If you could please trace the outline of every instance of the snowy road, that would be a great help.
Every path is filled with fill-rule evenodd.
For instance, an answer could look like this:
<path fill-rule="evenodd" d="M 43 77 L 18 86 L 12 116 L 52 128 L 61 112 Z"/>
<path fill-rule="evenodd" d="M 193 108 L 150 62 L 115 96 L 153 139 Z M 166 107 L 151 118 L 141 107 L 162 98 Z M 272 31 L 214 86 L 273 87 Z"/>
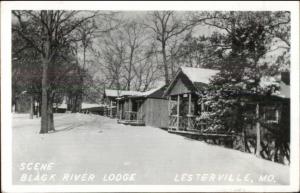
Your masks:
<path fill-rule="evenodd" d="M 144 185 L 159 184 L 235 184 L 239 185 L 246 184 L 252 185 L 261 184 L 289 184 L 289 167 L 257 158 L 252 155 L 221 147 L 207 144 L 203 142 L 192 140 L 170 133 L 158 128 L 147 127 L 128 126 L 117 124 L 116 120 L 96 115 L 70 114 L 55 114 L 55 125 L 57 132 L 42 135 L 38 134 L 40 125 L 40 119 L 29 120 L 27 115 L 16 114 L 13 119 L 13 183 L 18 184 L 140 184 Z"/>

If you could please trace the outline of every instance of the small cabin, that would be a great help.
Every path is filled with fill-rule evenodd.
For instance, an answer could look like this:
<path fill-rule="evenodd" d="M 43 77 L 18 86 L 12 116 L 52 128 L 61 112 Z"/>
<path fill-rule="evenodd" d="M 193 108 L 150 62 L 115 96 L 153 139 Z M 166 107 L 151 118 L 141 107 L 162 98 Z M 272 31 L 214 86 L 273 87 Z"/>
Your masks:
<path fill-rule="evenodd" d="M 119 114 L 120 116 L 118 121 L 119 123 L 135 125 L 147 125 L 155 127 L 164 128 L 168 128 L 168 100 L 163 96 L 166 86 L 162 86 L 157 88 L 144 92 L 129 96 L 119 98 L 118 102 L 119 106 L 120 113 Z"/>
<path fill-rule="evenodd" d="M 104 115 L 109 117 L 112 118 L 116 118 L 119 110 L 116 108 L 118 108 L 117 103 L 117 98 L 122 97 L 138 94 L 140 92 L 134 91 L 121 90 L 105 89 L 103 99 L 104 97 L 104 102 L 105 106 L 104 111 Z"/>
<path fill-rule="evenodd" d="M 170 84 L 165 91 L 165 95 L 168 99 L 169 108 L 168 112 L 169 116 L 168 130 L 171 132 L 181 132 L 181 131 L 185 133 L 189 132 L 193 132 L 197 130 L 204 129 L 207 127 L 206 123 L 202 122 L 196 120 L 195 116 L 205 115 L 207 108 L 204 104 L 198 106 L 199 95 L 204 89 L 208 84 L 211 78 L 219 72 L 218 70 L 207 69 L 203 68 L 181 67 L 176 74 L 174 78 Z"/>

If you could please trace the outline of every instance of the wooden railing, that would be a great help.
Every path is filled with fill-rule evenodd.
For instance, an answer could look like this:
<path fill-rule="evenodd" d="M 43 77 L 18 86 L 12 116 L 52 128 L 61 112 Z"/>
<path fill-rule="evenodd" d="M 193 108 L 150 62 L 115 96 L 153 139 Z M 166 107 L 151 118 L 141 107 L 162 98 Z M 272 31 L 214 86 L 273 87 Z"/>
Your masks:
<path fill-rule="evenodd" d="M 173 129 L 177 128 L 177 122 L 178 116 L 176 115 L 170 115 L 169 118 L 169 125 L 168 123 L 169 127 L 169 128 Z"/>
<path fill-rule="evenodd" d="M 198 119 L 194 116 L 190 116 L 189 119 L 190 129 L 195 130 L 202 132 L 206 131 L 208 127 L 208 125 L 206 121 L 199 119 Z"/>
<path fill-rule="evenodd" d="M 140 113 L 132 111 L 125 111 L 122 115 L 122 116 L 119 115 L 120 118 L 121 116 L 121 120 L 136 120 L 141 121 L 143 119 L 141 115 L 140 114 Z"/>
<path fill-rule="evenodd" d="M 191 115 L 184 116 L 170 115 L 169 118 L 169 128 L 174 130 L 192 130 L 202 132 L 206 130 L 208 126 L 208 125 L 205 121 L 197 119 L 196 118 L 195 116 Z M 178 124 L 178 120 L 179 118 L 179 122 Z"/>

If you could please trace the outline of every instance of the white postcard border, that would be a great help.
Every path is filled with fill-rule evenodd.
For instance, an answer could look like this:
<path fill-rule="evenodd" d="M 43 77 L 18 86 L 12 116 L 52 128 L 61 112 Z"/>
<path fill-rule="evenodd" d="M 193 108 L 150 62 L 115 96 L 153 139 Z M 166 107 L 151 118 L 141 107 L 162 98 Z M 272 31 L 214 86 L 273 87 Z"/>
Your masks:
<path fill-rule="evenodd" d="M 7 192 L 40 192 L 44 191 L 51 192 L 114 192 L 138 192 L 142 191 L 153 192 L 192 192 L 207 191 L 211 192 L 222 191 L 262 191 L 264 192 L 299 191 L 299 93 L 299 2 L 261 2 L 238 2 L 234 1 L 230 2 L 165 2 L 106 2 L 58 2 L 1 2 L 1 113 L 2 117 L 1 124 L 1 150 L 2 158 L 1 162 L 2 166 L 2 191 Z M 15 9 L 23 10 L 42 9 L 62 9 L 71 10 L 75 9 L 86 10 L 142 10 L 189 10 L 193 11 L 200 10 L 230 10 L 253 11 L 260 11 L 267 10 L 271 11 L 284 10 L 291 11 L 291 84 L 291 113 L 291 154 L 290 177 L 290 185 L 284 186 L 256 186 L 224 185 L 50 185 L 21 185 L 12 185 L 12 140 L 11 89 L 11 10 Z"/>

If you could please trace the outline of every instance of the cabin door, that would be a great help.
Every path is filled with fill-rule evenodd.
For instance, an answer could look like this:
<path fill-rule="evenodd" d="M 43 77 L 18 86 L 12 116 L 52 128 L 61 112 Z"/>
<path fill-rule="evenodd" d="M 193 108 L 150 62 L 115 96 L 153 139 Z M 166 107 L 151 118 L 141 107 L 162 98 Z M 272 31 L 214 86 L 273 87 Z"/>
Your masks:
<path fill-rule="evenodd" d="M 138 104 L 137 101 L 132 101 L 132 110 L 133 112 L 137 112 L 138 108 Z"/>

